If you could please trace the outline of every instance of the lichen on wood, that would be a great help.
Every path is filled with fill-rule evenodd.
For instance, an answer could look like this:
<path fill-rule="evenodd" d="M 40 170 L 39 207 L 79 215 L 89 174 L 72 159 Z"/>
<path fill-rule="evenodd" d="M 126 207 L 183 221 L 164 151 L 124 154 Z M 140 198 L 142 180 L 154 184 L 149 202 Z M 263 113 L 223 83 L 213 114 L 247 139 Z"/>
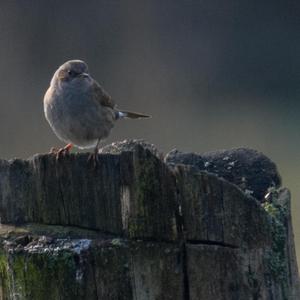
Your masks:
<path fill-rule="evenodd" d="M 0 161 L 0 277 L 0 300 L 43 300 L 80 299 L 131 300 L 258 299 L 269 300 L 298 299 L 300 289 L 290 210 L 290 195 L 287 189 L 280 187 L 280 178 L 274 163 L 257 151 L 246 149 L 227 150 L 202 155 L 172 151 L 165 159 L 155 147 L 142 141 L 124 141 L 106 147 L 100 152 L 98 169 L 88 162 L 88 154 L 71 154 L 58 162 L 53 155 L 37 155 L 27 160 Z M 272 190 L 272 198 L 262 198 L 265 193 L 270 195 Z"/>

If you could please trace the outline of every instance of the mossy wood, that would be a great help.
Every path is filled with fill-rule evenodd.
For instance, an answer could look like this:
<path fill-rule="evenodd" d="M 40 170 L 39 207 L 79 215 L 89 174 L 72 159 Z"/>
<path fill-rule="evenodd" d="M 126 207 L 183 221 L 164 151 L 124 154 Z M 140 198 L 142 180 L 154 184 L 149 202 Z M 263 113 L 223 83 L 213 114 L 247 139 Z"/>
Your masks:
<path fill-rule="evenodd" d="M 103 150 L 99 157 L 98 168 L 88 162 L 88 154 L 74 154 L 57 161 L 53 155 L 38 155 L 28 160 L 0 161 L 0 215 L 2 224 L 0 230 L 0 299 L 56 300 L 61 299 L 145 300 L 248 299 L 299 299 L 299 282 L 290 211 L 290 195 L 287 189 L 280 187 L 278 180 L 265 201 L 259 201 L 235 185 L 235 177 L 231 182 L 178 160 L 173 154 L 171 163 L 164 162 L 159 153 L 148 144 L 130 141 L 114 145 Z M 241 175 L 243 162 L 237 162 Z M 243 149 L 243 160 L 248 156 Z M 272 177 L 276 175 L 272 164 Z M 263 194 L 262 184 L 258 193 Z M 194 161 L 198 155 L 192 153 Z M 256 187 L 259 180 L 255 178 Z"/>

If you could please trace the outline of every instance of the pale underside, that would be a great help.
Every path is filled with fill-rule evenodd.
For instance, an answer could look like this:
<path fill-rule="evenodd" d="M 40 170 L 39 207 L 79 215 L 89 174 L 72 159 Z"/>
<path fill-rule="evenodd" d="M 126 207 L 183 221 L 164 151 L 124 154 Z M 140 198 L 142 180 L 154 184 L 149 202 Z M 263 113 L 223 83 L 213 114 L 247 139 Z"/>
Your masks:
<path fill-rule="evenodd" d="M 99 101 L 95 101 L 94 97 L 89 93 L 81 93 L 74 95 L 70 90 L 66 92 L 62 92 L 59 96 L 52 91 L 54 90 L 50 87 L 45 96 L 44 104 L 45 114 L 48 121 L 53 130 L 59 139 L 66 143 L 71 143 L 77 147 L 83 149 L 95 147 L 99 139 L 102 140 L 108 136 L 115 122 L 115 110 L 110 106 L 102 105 Z"/>

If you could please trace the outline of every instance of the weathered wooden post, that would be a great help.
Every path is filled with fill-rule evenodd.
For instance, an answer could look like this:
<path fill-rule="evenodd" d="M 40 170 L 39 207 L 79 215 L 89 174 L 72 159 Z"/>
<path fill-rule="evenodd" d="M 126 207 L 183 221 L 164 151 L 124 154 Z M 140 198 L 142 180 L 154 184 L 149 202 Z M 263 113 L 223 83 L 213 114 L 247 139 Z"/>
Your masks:
<path fill-rule="evenodd" d="M 59 161 L 52 155 L 37 155 L 28 160 L 0 161 L 0 276 L 1 282 L 0 299 L 28 299 L 32 300 L 73 299 L 175 300 L 216 299 L 300 299 L 299 281 L 290 211 L 290 195 L 287 189 L 280 186 L 280 179 L 274 164 L 264 156 L 253 150 L 242 149 L 198 155 L 172 151 L 164 160 L 153 146 L 139 141 L 125 141 L 105 147 L 99 155 L 100 166 L 96 169 L 87 162 L 88 154 L 73 154 Z M 263 197 L 269 192 L 267 200 Z"/>

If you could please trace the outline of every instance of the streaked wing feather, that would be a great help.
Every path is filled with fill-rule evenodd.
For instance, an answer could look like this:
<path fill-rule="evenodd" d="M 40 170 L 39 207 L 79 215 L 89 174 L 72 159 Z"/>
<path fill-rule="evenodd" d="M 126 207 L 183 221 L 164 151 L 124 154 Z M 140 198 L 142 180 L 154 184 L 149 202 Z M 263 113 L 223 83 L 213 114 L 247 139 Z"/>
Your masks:
<path fill-rule="evenodd" d="M 110 95 L 106 92 L 104 90 L 97 82 L 94 82 L 93 87 L 94 99 L 102 105 L 105 106 L 112 108 L 116 107 L 115 106 L 115 104 Z"/>

